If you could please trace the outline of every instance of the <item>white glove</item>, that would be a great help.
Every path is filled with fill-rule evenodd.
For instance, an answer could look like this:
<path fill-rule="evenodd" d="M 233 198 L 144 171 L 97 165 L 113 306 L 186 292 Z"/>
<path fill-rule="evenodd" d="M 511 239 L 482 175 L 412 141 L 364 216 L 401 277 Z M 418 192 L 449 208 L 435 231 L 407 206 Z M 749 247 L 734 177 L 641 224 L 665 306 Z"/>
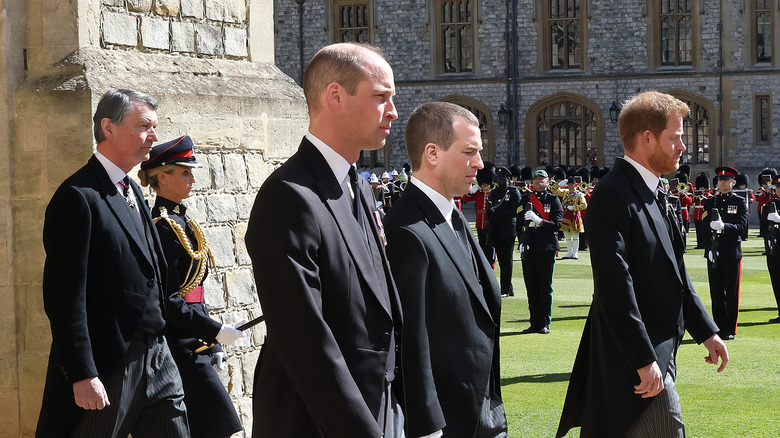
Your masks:
<path fill-rule="evenodd" d="M 476 184 L 472 184 L 470 187 L 469 194 L 473 194 L 479 191 L 481 189 Z"/>
<path fill-rule="evenodd" d="M 532 222 L 529 222 L 528 226 L 529 228 L 533 228 L 537 227 L 537 224 L 535 222 L 531 221 Z"/>
<path fill-rule="evenodd" d="M 223 352 L 216 352 L 212 354 L 211 363 L 216 372 L 224 371 L 225 367 L 224 365 L 227 361 L 227 355 Z"/>
<path fill-rule="evenodd" d="M 537 225 L 541 224 L 542 220 L 542 218 L 536 214 L 536 213 L 531 210 L 527 210 L 524 216 L 525 221 L 526 220 L 531 221 L 536 225 Z"/>
<path fill-rule="evenodd" d="M 569 211 L 574 211 L 574 206 L 572 205 L 570 205 L 566 207 Z"/>
<path fill-rule="evenodd" d="M 771 212 L 773 213 L 769 213 L 767 217 L 768 220 L 776 223 L 780 223 L 780 214 L 779 214 L 776 212 Z"/>
<path fill-rule="evenodd" d="M 708 254 L 708 259 L 711 263 L 715 263 L 715 253 L 714 255 L 713 251 L 709 251 Z"/>
<path fill-rule="evenodd" d="M 243 337 L 246 335 L 241 331 L 234 327 L 242 325 L 248 321 L 245 318 L 240 321 L 235 323 L 229 324 L 223 324 L 219 332 L 216 337 L 216 340 L 221 344 L 225 345 L 229 345 L 233 343 L 238 339 Z"/>
<path fill-rule="evenodd" d="M 710 222 L 710 228 L 715 231 L 722 231 L 724 228 L 724 222 L 721 220 L 717 220 L 719 221 L 714 221 Z"/>

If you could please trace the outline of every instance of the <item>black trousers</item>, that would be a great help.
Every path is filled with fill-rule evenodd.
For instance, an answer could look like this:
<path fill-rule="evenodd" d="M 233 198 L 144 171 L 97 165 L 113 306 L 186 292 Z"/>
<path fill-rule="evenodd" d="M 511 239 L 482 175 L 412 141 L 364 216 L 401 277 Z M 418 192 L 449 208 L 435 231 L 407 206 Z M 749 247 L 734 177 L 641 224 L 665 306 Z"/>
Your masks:
<path fill-rule="evenodd" d="M 715 322 L 719 326 L 721 336 L 736 335 L 739 306 L 739 296 L 741 269 L 741 259 L 734 260 L 718 260 L 717 267 L 708 261 L 708 275 L 710 292 L 712 303 L 712 315 Z"/>
<path fill-rule="evenodd" d="M 780 316 L 780 256 L 767 255 L 767 265 L 775 298 L 778 306 L 778 313 Z"/>
<path fill-rule="evenodd" d="M 699 248 L 703 248 L 705 247 L 704 242 L 704 221 L 700 220 L 697 220 L 693 222 L 696 230 L 696 240 L 697 238 L 696 247 Z"/>
<path fill-rule="evenodd" d="M 492 239 L 493 241 L 498 262 L 500 269 L 500 279 L 501 295 L 513 295 L 512 277 L 513 265 L 513 257 L 515 238 Z"/>
<path fill-rule="evenodd" d="M 479 244 L 486 258 L 492 267 L 494 267 L 495 261 L 495 249 L 489 243 L 489 230 L 481 228 L 477 228 L 477 235 Z"/>
<path fill-rule="evenodd" d="M 530 324 L 532 329 L 540 329 L 544 327 L 549 328 L 551 321 L 553 290 L 552 284 L 553 278 L 555 258 L 556 251 L 541 251 L 539 252 L 531 252 L 523 256 L 522 264 L 524 281 L 527 291 L 528 302 L 530 317 Z"/>
<path fill-rule="evenodd" d="M 181 438 L 190 437 L 182 385 L 178 369 L 172 358 L 167 344 L 162 336 L 158 337 L 137 333 L 133 338 L 121 362 L 110 376 L 101 379 L 106 391 L 110 405 L 101 410 L 88 410 L 84 412 L 71 435 L 73 437 L 97 437 L 126 438 L 130 433 L 135 438 Z"/>

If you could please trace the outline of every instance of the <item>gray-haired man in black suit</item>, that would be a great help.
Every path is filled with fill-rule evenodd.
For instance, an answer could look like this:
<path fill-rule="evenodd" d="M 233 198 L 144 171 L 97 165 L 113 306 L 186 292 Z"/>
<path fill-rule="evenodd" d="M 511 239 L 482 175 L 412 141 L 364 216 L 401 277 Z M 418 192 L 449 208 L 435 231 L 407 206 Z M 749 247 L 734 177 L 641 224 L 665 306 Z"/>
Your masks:
<path fill-rule="evenodd" d="M 40 437 L 75 436 L 126 437 L 130 432 L 135 437 L 189 437 L 181 380 L 163 335 L 165 324 L 166 268 L 158 235 L 139 186 L 126 175 L 134 166 L 147 159 L 157 136 L 156 99 L 128 88 L 106 92 L 99 102 L 93 120 L 97 151 L 87 164 L 61 184 L 46 209 L 43 238 L 46 255 L 43 284 L 44 307 L 51 324 L 52 344 L 41 411 L 36 434 Z"/>

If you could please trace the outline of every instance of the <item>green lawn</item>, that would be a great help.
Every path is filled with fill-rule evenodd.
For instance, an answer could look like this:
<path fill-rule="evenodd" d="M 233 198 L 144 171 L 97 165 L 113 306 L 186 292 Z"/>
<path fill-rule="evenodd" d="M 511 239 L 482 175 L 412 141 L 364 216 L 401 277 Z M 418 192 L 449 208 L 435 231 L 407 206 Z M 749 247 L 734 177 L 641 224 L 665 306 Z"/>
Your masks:
<path fill-rule="evenodd" d="M 678 354 L 678 375 L 677 386 L 682 402 L 686 433 L 689 438 L 734 437 L 780 437 L 780 324 L 769 324 L 768 320 L 778 315 L 766 266 L 762 240 L 756 236 L 757 230 L 750 230 L 750 239 L 743 243 L 743 257 L 739 325 L 736 339 L 727 343 L 731 359 L 726 370 L 718 375 L 715 367 L 704 362 L 706 350 L 686 336 Z M 513 270 L 515 297 L 502 299 L 501 354 L 502 388 L 509 423 L 510 437 L 537 438 L 555 436 L 572 366 L 591 299 L 593 288 L 589 252 L 579 253 L 579 260 L 565 260 L 556 262 L 554 278 L 554 301 L 553 318 L 550 335 L 521 335 L 521 331 L 528 326 L 528 310 L 518 252 Z M 708 309 L 710 302 L 705 259 L 702 250 L 692 250 L 696 238 L 691 234 L 688 238 L 687 269 L 696 289 Z M 567 437 L 579 437 L 578 429 L 569 433 Z"/>

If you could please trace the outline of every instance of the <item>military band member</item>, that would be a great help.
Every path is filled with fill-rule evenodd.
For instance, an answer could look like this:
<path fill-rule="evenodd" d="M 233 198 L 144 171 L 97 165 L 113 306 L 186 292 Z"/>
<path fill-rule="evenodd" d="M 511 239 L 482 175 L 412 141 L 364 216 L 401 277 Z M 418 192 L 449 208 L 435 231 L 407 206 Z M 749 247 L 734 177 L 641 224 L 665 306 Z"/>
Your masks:
<path fill-rule="evenodd" d="M 587 208 L 587 202 L 582 192 L 579 191 L 576 186 L 576 181 L 574 177 L 569 177 L 567 181 L 567 190 L 562 199 L 563 211 L 563 221 L 560 229 L 564 232 L 567 248 L 567 254 L 560 259 L 578 259 L 579 243 L 579 236 L 584 230 L 584 226 L 581 212 Z"/>
<path fill-rule="evenodd" d="M 713 319 L 720 329 L 720 337 L 725 340 L 733 340 L 736 334 L 738 317 L 742 251 L 741 244 L 747 228 L 748 215 L 745 200 L 732 192 L 737 171 L 730 167 L 717 167 L 716 172 L 718 193 L 704 203 L 704 232 L 705 256 L 708 260 L 708 273 Z"/>
<path fill-rule="evenodd" d="M 487 218 L 487 211 L 490 206 L 489 196 L 495 181 L 495 164 L 488 162 L 484 162 L 484 167 L 477 171 L 476 179 L 479 189 L 474 193 L 465 195 L 461 197 L 461 202 L 475 202 L 476 214 L 476 227 L 479 244 L 486 258 L 493 268 L 495 264 L 495 250 L 490 241 L 490 235 L 489 224 Z"/>
<path fill-rule="evenodd" d="M 143 186 L 151 186 L 158 195 L 151 213 L 158 232 L 168 267 L 168 282 L 175 290 L 168 296 L 166 337 L 172 354 L 181 374 L 192 437 L 213 438 L 228 437 L 242 430 L 242 425 L 228 394 L 217 373 L 225 368 L 226 356 L 219 344 L 231 344 L 244 335 L 234 324 L 222 324 L 211 318 L 204 300 L 204 284 L 209 268 L 214 269 L 214 261 L 207 238 L 195 220 L 187 217 L 187 207 L 180 203 L 189 196 L 195 179 L 191 169 L 202 167 L 193 156 L 193 141 L 187 135 L 151 148 L 150 159 L 142 163 L 138 176 Z"/>
<path fill-rule="evenodd" d="M 530 320 L 530 326 L 522 332 L 546 334 L 550 332 L 553 292 L 552 283 L 556 253 L 559 249 L 557 234 L 563 220 L 563 208 L 559 197 L 548 191 L 548 173 L 543 170 L 538 170 L 533 173 L 533 191 L 526 192 L 521 201 L 517 219 L 519 246 L 521 253 L 523 276 L 527 292 Z"/>
<path fill-rule="evenodd" d="M 780 178 L 775 177 L 773 184 L 775 192 L 775 198 L 767 203 L 763 208 L 760 222 L 764 228 L 762 230 L 762 236 L 764 236 L 767 261 L 767 265 L 776 302 L 778 306 L 778 314 L 780 315 L 780 248 L 777 247 L 780 242 L 780 197 Z M 780 323 L 780 316 L 773 318 L 769 320 L 773 323 Z"/>
<path fill-rule="evenodd" d="M 693 220 L 696 232 L 696 245 L 694 249 L 701 249 L 705 248 L 704 239 L 705 232 L 704 227 L 704 202 L 709 197 L 708 193 L 709 189 L 709 180 L 705 174 L 702 172 L 697 175 L 695 180 L 695 184 L 693 208 Z"/>

